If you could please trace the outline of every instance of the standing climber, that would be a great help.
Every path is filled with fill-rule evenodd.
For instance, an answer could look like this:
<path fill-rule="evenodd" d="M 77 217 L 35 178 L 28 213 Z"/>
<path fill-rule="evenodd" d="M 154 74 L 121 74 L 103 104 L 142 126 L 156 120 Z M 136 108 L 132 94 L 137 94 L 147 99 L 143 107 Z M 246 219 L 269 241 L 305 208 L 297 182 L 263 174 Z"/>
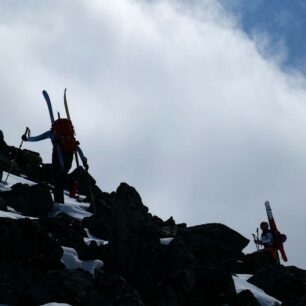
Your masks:
<path fill-rule="evenodd" d="M 27 141 L 34 142 L 43 140 L 48 138 L 51 139 L 53 145 L 52 160 L 53 169 L 54 175 L 54 202 L 64 204 L 64 185 L 65 179 L 72 165 L 73 157 L 75 152 L 77 152 L 81 159 L 85 169 L 88 170 L 87 158 L 84 155 L 80 147 L 79 146 L 79 142 L 75 139 L 74 134 L 74 129 L 72 123 L 69 119 L 60 118 L 55 120 L 50 130 L 40 135 L 33 137 L 27 137 L 27 135 L 22 135 L 22 140 Z"/>
<path fill-rule="evenodd" d="M 271 252 L 274 259 L 278 261 L 279 261 L 278 256 L 278 252 L 276 247 L 275 247 L 273 234 L 271 230 L 270 231 L 268 222 L 264 221 L 260 223 L 260 228 L 262 231 L 261 238 L 255 241 L 258 244 L 263 245 L 265 250 L 267 250 Z"/>

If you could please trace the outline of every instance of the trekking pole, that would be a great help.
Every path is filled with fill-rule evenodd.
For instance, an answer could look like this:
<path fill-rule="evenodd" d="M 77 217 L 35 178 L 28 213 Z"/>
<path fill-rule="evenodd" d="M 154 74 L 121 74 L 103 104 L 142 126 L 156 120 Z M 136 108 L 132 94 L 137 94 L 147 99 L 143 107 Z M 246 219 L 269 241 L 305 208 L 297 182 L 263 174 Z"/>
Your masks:
<path fill-rule="evenodd" d="M 18 149 L 18 151 L 15 157 L 11 163 L 12 163 L 10 168 L 7 174 L 6 178 L 4 182 L 4 184 L 8 184 L 7 183 L 8 178 L 12 171 L 15 166 L 16 161 L 19 156 L 21 151 L 20 151 L 24 141 L 23 138 Z M 24 134 L 24 135 L 28 137 L 30 136 L 30 130 L 27 126 Z"/>
<path fill-rule="evenodd" d="M 254 240 L 255 246 L 256 244 L 256 249 L 259 250 L 259 243 L 258 245 L 257 240 L 255 234 L 252 234 Z"/>

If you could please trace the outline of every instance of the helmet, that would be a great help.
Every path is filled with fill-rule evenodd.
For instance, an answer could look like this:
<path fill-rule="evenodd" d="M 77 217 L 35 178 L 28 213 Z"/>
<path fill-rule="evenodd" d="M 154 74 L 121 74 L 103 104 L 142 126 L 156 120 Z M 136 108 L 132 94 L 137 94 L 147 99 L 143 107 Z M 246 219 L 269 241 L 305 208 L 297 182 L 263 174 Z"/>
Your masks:
<path fill-rule="evenodd" d="M 264 221 L 260 223 L 260 226 L 261 230 L 265 230 L 268 229 L 269 225 L 268 222 Z"/>

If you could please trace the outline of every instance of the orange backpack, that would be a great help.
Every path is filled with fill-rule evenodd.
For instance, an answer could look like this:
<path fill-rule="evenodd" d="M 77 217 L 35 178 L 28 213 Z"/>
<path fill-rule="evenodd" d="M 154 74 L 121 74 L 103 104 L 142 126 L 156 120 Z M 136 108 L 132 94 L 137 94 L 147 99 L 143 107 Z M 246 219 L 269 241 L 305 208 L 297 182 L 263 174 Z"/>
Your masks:
<path fill-rule="evenodd" d="M 54 144 L 58 144 L 63 152 L 75 152 L 76 148 L 77 142 L 75 138 L 75 134 L 73 126 L 71 120 L 62 118 L 60 118 L 56 120 L 55 119 L 52 129 L 54 136 L 53 142 Z"/>

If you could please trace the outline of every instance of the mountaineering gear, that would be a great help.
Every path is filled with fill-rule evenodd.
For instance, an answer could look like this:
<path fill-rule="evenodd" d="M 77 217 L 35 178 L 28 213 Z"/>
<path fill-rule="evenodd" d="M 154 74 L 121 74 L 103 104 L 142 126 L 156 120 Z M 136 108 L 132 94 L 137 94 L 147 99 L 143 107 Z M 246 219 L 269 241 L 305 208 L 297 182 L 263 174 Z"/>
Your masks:
<path fill-rule="evenodd" d="M 272 212 L 269 201 L 266 201 L 265 204 L 267 214 L 271 232 L 273 237 L 273 245 L 275 249 L 279 251 L 283 260 L 283 261 L 287 262 L 288 259 L 287 258 L 283 245 L 282 238 L 282 234 L 278 231 Z"/>
<path fill-rule="evenodd" d="M 52 141 L 54 145 L 59 145 L 60 148 L 62 152 L 70 152 L 74 153 L 76 150 L 77 142 L 74 136 L 74 129 L 72 123 L 69 119 L 64 119 L 60 118 L 60 119 L 55 120 L 51 130 L 52 131 L 54 136 Z"/>
<path fill-rule="evenodd" d="M 51 121 L 52 126 L 54 122 L 54 118 L 52 106 L 50 98 L 48 94 L 44 89 L 43 92 L 42 92 L 45 99 L 47 103 L 48 108 Z"/>
<path fill-rule="evenodd" d="M 67 118 L 71 121 L 70 113 L 69 111 L 67 99 L 66 92 L 67 92 L 67 88 L 65 88 L 64 93 L 64 105 L 66 113 Z M 76 151 L 75 154 L 75 158 L 77 167 L 79 167 L 79 161 L 78 156 Z M 88 171 L 88 166 L 86 162 L 87 168 Z"/>
<path fill-rule="evenodd" d="M 48 108 L 51 122 L 52 125 L 51 130 L 47 131 L 40 135 L 33 137 L 26 137 L 26 141 L 34 142 L 43 140 L 48 138 L 51 139 L 53 145 L 52 162 L 54 174 L 54 202 L 60 203 L 64 203 L 64 182 L 67 175 L 72 165 L 73 155 L 77 151 L 82 160 L 84 167 L 88 169 L 87 159 L 84 155 L 79 145 L 74 136 L 74 131 L 73 126 L 71 120 L 61 118 L 54 120 L 53 110 L 50 98 L 47 92 L 44 89 L 43 94 L 45 99 L 47 103 Z"/>
<path fill-rule="evenodd" d="M 8 184 L 7 183 L 8 178 L 12 171 L 15 166 L 16 161 L 20 153 L 20 151 L 24 141 L 27 141 L 27 139 L 30 135 L 30 130 L 27 126 L 24 134 L 23 134 L 21 138 L 22 138 L 22 140 L 19 146 L 18 151 L 18 152 L 15 157 L 11 163 L 11 166 L 7 174 L 6 178 L 4 182 L 4 184 Z"/>

